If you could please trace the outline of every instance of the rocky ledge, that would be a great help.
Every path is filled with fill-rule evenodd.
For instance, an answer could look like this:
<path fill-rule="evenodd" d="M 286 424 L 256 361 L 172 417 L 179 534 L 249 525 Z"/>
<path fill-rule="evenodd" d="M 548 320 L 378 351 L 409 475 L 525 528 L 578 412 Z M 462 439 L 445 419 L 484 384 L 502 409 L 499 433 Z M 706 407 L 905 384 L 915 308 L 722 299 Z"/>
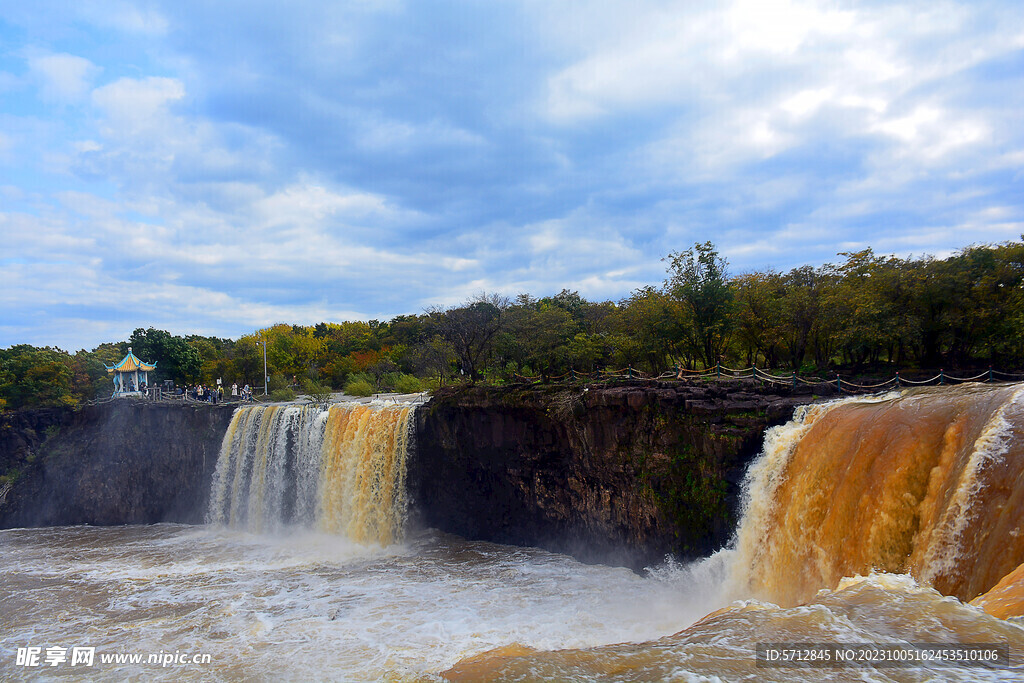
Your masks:
<path fill-rule="evenodd" d="M 681 558 L 704 556 L 729 542 L 739 514 L 740 485 L 747 466 L 760 450 L 765 429 L 790 419 L 794 406 L 810 402 L 816 397 L 734 381 L 706 385 L 632 381 L 613 386 L 568 386 L 466 387 L 443 389 L 418 410 L 407 479 L 413 523 L 475 539 L 548 548 L 587 560 L 641 567 L 671 554 Z M 158 404 L 127 400 L 74 410 L 56 409 L 0 414 L 0 527 L 171 522 L 202 523 L 205 515 L 213 471 L 232 413 L 232 406 Z"/>
<path fill-rule="evenodd" d="M 417 442 L 408 470 L 413 519 L 418 523 L 474 539 L 543 547 L 591 561 L 641 567 L 671 555 L 682 558 L 704 556 L 729 542 L 739 514 L 741 482 L 748 464 L 760 451 L 765 429 L 789 420 L 795 406 L 815 400 L 810 394 L 743 384 L 690 385 L 682 383 L 635 382 L 613 387 L 471 387 L 443 389 L 417 413 Z"/>
<path fill-rule="evenodd" d="M 106 525 L 169 522 L 195 523 L 204 519 L 212 474 L 233 409 L 228 406 L 165 404 L 126 400 L 81 408 L 13 412 L 0 415 L 0 528 L 84 524 Z"/>

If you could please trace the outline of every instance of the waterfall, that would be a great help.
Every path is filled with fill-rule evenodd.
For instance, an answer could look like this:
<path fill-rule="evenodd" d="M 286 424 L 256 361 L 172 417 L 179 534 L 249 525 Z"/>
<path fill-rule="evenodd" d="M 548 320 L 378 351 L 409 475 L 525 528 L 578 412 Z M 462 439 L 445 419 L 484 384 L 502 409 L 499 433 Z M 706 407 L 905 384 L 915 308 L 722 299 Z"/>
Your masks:
<path fill-rule="evenodd" d="M 213 478 L 207 521 L 256 532 L 277 530 L 287 526 L 298 526 L 344 535 L 357 542 L 387 545 L 401 538 L 407 508 L 405 477 L 414 406 L 407 404 L 386 405 L 336 404 L 324 409 L 312 406 L 251 406 L 237 409 L 225 435 Z"/>
<path fill-rule="evenodd" d="M 734 592 L 789 605 L 809 601 L 820 588 L 834 589 L 842 578 L 877 571 L 906 573 L 946 594 L 969 600 L 988 590 L 1024 561 L 1024 458 L 1024 389 L 1020 386 L 963 385 L 955 388 L 914 389 L 871 398 L 853 398 L 801 409 L 790 423 L 767 433 L 764 452 L 748 473 L 744 514 L 737 534 L 732 579 Z"/>

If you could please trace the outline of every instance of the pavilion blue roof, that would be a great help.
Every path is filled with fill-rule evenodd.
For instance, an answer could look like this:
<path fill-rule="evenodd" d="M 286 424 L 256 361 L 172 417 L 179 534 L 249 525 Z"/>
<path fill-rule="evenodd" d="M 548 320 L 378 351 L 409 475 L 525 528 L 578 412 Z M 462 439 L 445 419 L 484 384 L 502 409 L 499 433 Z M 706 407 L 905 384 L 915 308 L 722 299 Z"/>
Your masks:
<path fill-rule="evenodd" d="M 151 363 L 147 363 L 141 360 L 133 354 L 130 347 L 128 353 L 118 364 L 110 366 L 105 365 L 108 372 L 128 372 L 141 371 L 148 372 L 156 369 L 156 362 Z"/>

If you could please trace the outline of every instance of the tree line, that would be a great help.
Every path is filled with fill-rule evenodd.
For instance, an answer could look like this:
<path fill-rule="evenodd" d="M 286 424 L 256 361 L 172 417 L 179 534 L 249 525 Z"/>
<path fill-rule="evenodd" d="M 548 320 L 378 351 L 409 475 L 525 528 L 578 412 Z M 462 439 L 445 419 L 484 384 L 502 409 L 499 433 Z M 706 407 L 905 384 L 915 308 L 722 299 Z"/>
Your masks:
<path fill-rule="evenodd" d="M 22 344 L 0 350 L 0 409 L 71 404 L 111 394 L 111 384 L 104 366 L 120 360 L 131 346 L 136 356 L 159 364 L 151 384 L 167 378 L 179 384 L 263 384 L 263 341 L 273 390 L 285 392 L 296 385 L 314 393 L 333 388 L 364 395 L 378 391 L 418 391 L 457 381 L 509 383 L 528 377 L 547 381 L 570 373 L 629 368 L 652 374 L 677 367 L 695 370 L 723 365 L 783 369 L 811 375 L 839 371 L 852 374 L 914 369 L 1020 368 L 1024 363 L 1024 241 L 968 247 L 946 258 L 878 256 L 870 249 L 838 254 L 843 260 L 821 266 L 730 274 L 728 263 L 710 241 L 667 255 L 665 281 L 635 290 L 622 301 L 590 302 L 569 289 L 540 299 L 525 293 L 514 298 L 483 293 L 457 306 L 431 308 L 418 315 L 400 315 L 389 321 L 322 322 L 312 326 L 277 324 L 233 340 L 194 335 L 178 336 L 157 328 L 136 329 L 129 339 L 74 353 Z"/>

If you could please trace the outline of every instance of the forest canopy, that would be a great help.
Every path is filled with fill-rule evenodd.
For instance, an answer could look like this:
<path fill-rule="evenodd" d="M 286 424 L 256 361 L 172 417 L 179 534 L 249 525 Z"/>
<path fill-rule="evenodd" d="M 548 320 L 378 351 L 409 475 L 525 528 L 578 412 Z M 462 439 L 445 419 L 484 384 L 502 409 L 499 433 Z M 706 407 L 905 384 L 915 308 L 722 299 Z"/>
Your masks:
<path fill-rule="evenodd" d="M 870 249 L 839 254 L 842 260 L 822 266 L 730 274 L 728 262 L 709 241 L 666 256 L 666 279 L 659 285 L 642 287 L 620 301 L 590 302 L 569 289 L 540 299 L 525 293 L 514 298 L 482 293 L 461 304 L 381 321 L 323 322 L 308 326 L 280 323 L 233 340 L 193 335 L 181 337 L 153 327 L 136 329 L 128 339 L 77 352 L 19 344 L 0 350 L 0 409 L 75 404 L 112 393 L 106 366 L 120 360 L 131 346 L 136 356 L 159 365 L 150 384 L 169 379 L 178 384 L 263 384 L 263 340 L 272 389 L 292 385 L 335 388 L 363 394 L 386 390 L 415 391 L 457 381 L 508 383 L 532 376 L 547 380 L 575 372 L 627 367 L 654 374 L 672 368 L 698 369 L 731 364 L 789 370 L 803 374 L 924 369 L 1020 368 L 1024 363 L 1024 243 L 971 246 L 947 258 L 878 256 Z"/>

